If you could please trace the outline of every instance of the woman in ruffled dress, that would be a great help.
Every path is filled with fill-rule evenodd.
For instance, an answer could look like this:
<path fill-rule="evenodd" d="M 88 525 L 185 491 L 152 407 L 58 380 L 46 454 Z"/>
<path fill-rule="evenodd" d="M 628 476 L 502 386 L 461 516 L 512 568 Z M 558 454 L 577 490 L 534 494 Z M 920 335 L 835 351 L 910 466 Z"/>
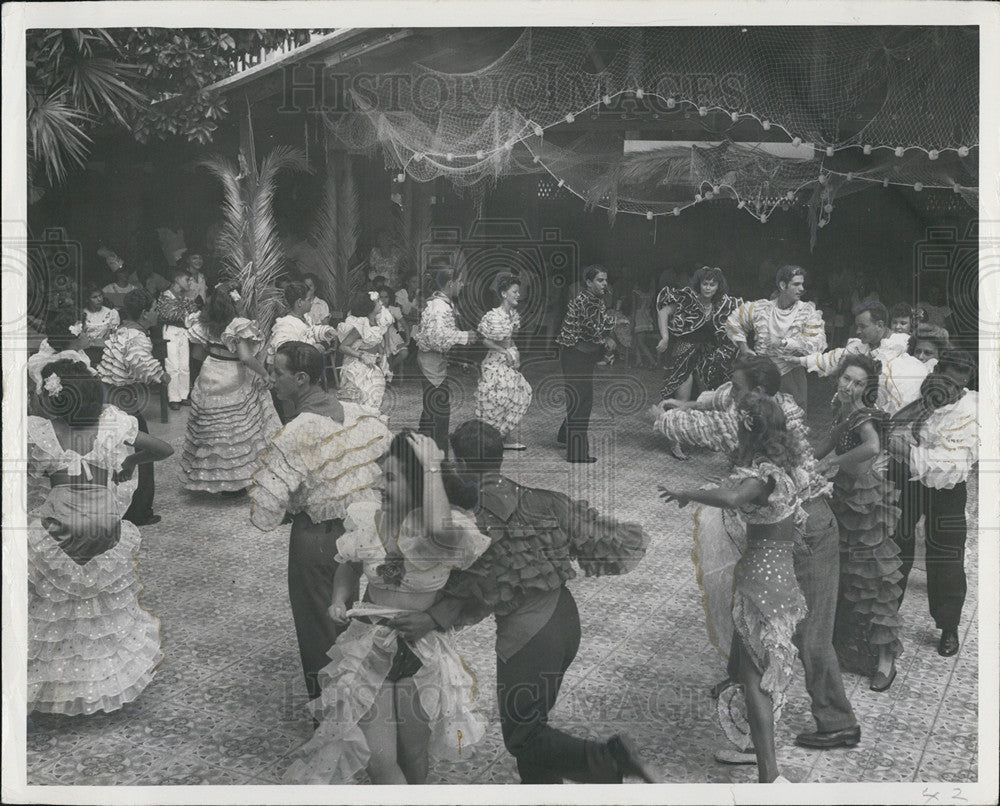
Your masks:
<path fill-rule="evenodd" d="M 889 416 L 873 407 L 878 391 L 879 372 L 870 357 L 853 353 L 842 360 L 837 373 L 837 391 L 833 403 L 836 410 L 832 434 L 817 450 L 817 471 L 829 475 L 836 471 L 831 507 L 838 522 L 841 536 L 840 592 L 834 638 L 834 644 L 843 669 L 871 677 L 870 690 L 883 692 L 890 687 L 896 675 L 895 660 L 902 652 L 900 637 L 903 622 L 898 612 L 902 562 L 897 544 L 891 539 L 899 519 L 898 493 L 887 478 L 887 460 L 881 432 Z"/>
<path fill-rule="evenodd" d="M 191 342 L 205 345 L 207 352 L 201 371 L 191 393 L 192 410 L 187 423 L 187 431 L 180 463 L 182 485 L 186 490 L 239 495 L 248 487 L 269 439 L 281 426 L 268 389 L 268 372 L 259 357 L 264 341 L 256 322 L 238 315 L 235 303 L 239 293 L 223 283 L 213 291 L 205 308 L 190 318 L 188 332 Z"/>
<path fill-rule="evenodd" d="M 421 784 L 427 780 L 429 757 L 457 760 L 485 734 L 486 720 L 475 708 L 475 681 L 447 634 L 435 630 L 411 642 L 383 622 L 386 618 L 424 610 L 433 603 L 452 569 L 467 569 L 491 544 L 467 509 L 475 505 L 476 487 L 464 486 L 442 466 L 443 453 L 429 437 L 405 430 L 392 440 L 384 467 L 385 485 L 382 504 L 361 502 L 348 506 L 346 524 L 349 530 L 337 541 L 338 563 L 330 614 L 335 622 L 351 624 L 329 651 L 331 662 L 320 674 L 322 693 L 313 710 L 320 723 L 311 740 L 297 752 L 284 780 L 290 783 L 329 784 L 354 782 L 357 774 L 366 769 L 373 784 Z M 353 608 L 353 592 L 362 573 L 367 581 L 366 602 Z"/>
<path fill-rule="evenodd" d="M 115 331 L 120 323 L 120 315 L 118 310 L 105 306 L 103 292 L 99 286 L 92 286 L 88 291 L 87 302 L 82 311 L 83 336 L 87 344 L 86 350 L 92 367 L 100 363 L 106 341 Z"/>
<path fill-rule="evenodd" d="M 28 461 L 28 711 L 75 715 L 114 711 L 137 698 L 151 680 L 161 660 L 159 620 L 139 604 L 142 588 L 135 561 L 141 539 L 137 527 L 122 518 L 136 485 L 128 481 L 137 465 L 164 459 L 173 453 L 169 445 L 139 431 L 136 419 L 111 406 L 104 406 L 101 381 L 84 363 L 66 358 L 49 363 L 41 371 L 43 389 L 38 402 L 43 415 L 27 417 Z"/>
<path fill-rule="evenodd" d="M 516 310 L 520 299 L 520 286 L 517 278 L 511 275 L 503 275 L 497 281 L 495 291 L 502 304 L 483 315 L 478 330 L 488 351 L 482 363 L 481 374 L 475 397 L 475 417 L 495 427 L 505 439 L 516 429 L 531 403 L 532 395 L 531 386 L 519 371 L 520 357 L 512 335 L 520 326 L 520 317 Z M 509 443 L 504 446 L 511 450 L 523 450 L 525 446 L 519 443 Z"/>
<path fill-rule="evenodd" d="M 801 539 L 796 531 L 805 518 L 798 492 L 807 486 L 803 468 L 796 464 L 798 454 L 781 409 L 770 397 L 752 391 L 738 404 L 738 446 L 733 456 L 733 471 L 722 486 L 699 489 L 673 489 L 660 485 L 662 500 L 684 506 L 691 501 L 728 510 L 738 510 L 746 522 L 746 548 L 735 566 L 732 599 L 732 617 L 735 634 L 734 649 L 746 712 L 744 724 L 737 688 L 730 688 L 719 697 L 719 713 L 726 736 L 741 748 L 752 744 L 757 758 L 759 782 L 766 783 L 780 780 L 774 742 L 774 728 L 784 702 L 784 694 L 792 678 L 796 650 L 792 640 L 797 624 L 806 616 L 806 603 L 794 575 L 793 554 Z"/>
<path fill-rule="evenodd" d="M 382 306 L 378 291 L 356 292 L 351 299 L 350 312 L 344 321 L 337 326 L 336 332 L 339 339 L 339 351 L 345 356 L 340 374 L 339 397 L 378 411 L 381 406 L 385 391 L 388 364 L 385 352 L 386 325 L 380 318 Z"/>
<path fill-rule="evenodd" d="M 727 336 L 726 319 L 743 301 L 728 294 L 728 285 L 722 269 L 704 266 L 695 272 L 689 285 L 678 289 L 663 287 L 656 302 L 660 340 L 656 348 L 657 353 L 665 355 L 666 374 L 661 391 L 661 399 L 691 400 L 696 385 L 699 392 L 712 390 L 729 380 L 738 348 Z M 675 444 L 669 449 L 677 459 L 687 458 L 679 446 Z"/>

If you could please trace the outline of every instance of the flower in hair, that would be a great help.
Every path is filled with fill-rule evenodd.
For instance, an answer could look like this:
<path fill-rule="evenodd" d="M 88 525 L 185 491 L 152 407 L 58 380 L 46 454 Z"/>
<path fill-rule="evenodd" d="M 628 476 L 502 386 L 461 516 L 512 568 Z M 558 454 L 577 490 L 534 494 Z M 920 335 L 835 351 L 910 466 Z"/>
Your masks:
<path fill-rule="evenodd" d="M 754 428 L 754 418 L 750 411 L 743 410 L 740 415 L 740 423 L 747 432 L 753 432 Z"/>
<path fill-rule="evenodd" d="M 234 288 L 229 291 L 229 295 L 233 302 L 238 302 L 241 300 L 241 296 L 237 290 Z"/>
<path fill-rule="evenodd" d="M 57 396 L 62 392 L 63 388 L 60 377 L 55 373 L 53 373 L 44 380 L 44 388 L 50 396 Z"/>
<path fill-rule="evenodd" d="M 369 298 L 374 302 L 378 301 L 380 298 L 379 292 L 373 290 L 368 292 Z"/>
<path fill-rule="evenodd" d="M 83 326 L 81 322 L 77 322 L 68 328 L 68 331 L 75 337 L 79 337 L 83 329 Z"/>

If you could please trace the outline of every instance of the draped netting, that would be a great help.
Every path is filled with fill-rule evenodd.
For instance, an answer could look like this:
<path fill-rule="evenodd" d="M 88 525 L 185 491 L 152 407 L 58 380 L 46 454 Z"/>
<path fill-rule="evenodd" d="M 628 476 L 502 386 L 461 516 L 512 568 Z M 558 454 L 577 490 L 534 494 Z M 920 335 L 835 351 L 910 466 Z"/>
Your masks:
<path fill-rule="evenodd" d="M 470 73 L 445 73 L 414 64 L 408 74 L 352 94 L 357 113 L 328 118 L 328 123 L 350 149 L 369 151 L 380 145 L 388 167 L 423 182 L 445 176 L 460 186 L 480 186 L 508 175 L 546 172 L 590 207 L 651 216 L 677 214 L 693 204 L 729 199 L 764 222 L 778 206 L 809 205 L 813 228 L 827 223 L 837 197 L 879 184 L 907 186 L 917 191 L 943 188 L 974 207 L 978 199 L 978 33 L 974 27 L 843 27 L 795 28 L 528 28 L 494 63 Z M 641 151 L 622 140 L 654 140 Z M 642 135 L 623 137 L 624 131 L 641 125 Z"/>

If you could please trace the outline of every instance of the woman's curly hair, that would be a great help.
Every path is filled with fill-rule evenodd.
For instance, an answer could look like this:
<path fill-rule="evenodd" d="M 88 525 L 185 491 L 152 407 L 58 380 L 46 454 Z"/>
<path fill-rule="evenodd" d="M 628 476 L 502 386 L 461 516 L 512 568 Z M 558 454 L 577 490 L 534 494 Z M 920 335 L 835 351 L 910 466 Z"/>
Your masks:
<path fill-rule="evenodd" d="M 785 416 L 779 404 L 770 397 L 758 392 L 751 392 L 742 399 L 737 408 L 738 428 L 738 443 L 730 458 L 734 466 L 749 467 L 756 461 L 763 460 L 770 462 L 790 473 L 797 467 L 797 459 L 801 461 L 791 435 L 787 429 Z"/>
<path fill-rule="evenodd" d="M 836 379 L 840 379 L 846 369 L 852 366 L 861 369 L 866 375 L 866 386 L 862 396 L 862 404 L 868 408 L 876 408 L 879 394 L 879 379 L 881 371 L 881 365 L 870 357 L 859 353 L 852 353 L 847 355 L 840 361 L 835 374 Z M 834 406 L 839 405 L 836 396 Z"/>

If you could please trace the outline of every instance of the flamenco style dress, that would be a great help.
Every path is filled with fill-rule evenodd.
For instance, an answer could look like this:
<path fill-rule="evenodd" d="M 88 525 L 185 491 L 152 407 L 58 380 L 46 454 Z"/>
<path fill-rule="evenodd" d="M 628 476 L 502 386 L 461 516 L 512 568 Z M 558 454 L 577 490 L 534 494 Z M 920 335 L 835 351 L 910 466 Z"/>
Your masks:
<path fill-rule="evenodd" d="M 233 319 L 219 337 L 213 337 L 197 318 L 189 328 L 190 340 L 207 346 L 208 353 L 191 393 L 191 408 L 180 466 L 183 487 L 190 491 L 234 492 L 247 488 L 259 464 L 259 458 L 268 440 L 282 427 L 264 380 L 240 361 L 237 352 L 239 342 L 244 342 L 258 352 L 263 341 L 256 322 L 238 317 Z"/>
<path fill-rule="evenodd" d="M 506 344 L 514 354 L 513 360 L 504 352 L 489 350 L 481 365 L 481 374 L 475 397 L 475 417 L 494 426 L 505 438 L 517 427 L 530 405 L 532 397 L 531 386 L 517 368 L 518 353 L 511 336 L 520 326 L 520 318 L 517 312 L 506 313 L 501 306 L 487 312 L 479 323 L 478 330 L 484 339 Z"/>
<path fill-rule="evenodd" d="M 296 752 L 294 761 L 285 775 L 285 783 L 327 784 L 352 783 L 369 762 L 370 750 L 359 722 L 365 716 L 384 682 L 411 676 L 429 724 L 429 757 L 456 761 L 485 735 L 486 720 L 475 708 L 476 682 L 454 647 L 451 634 L 433 631 L 413 642 L 404 641 L 395 628 L 354 618 L 328 653 L 331 661 L 320 673 L 322 692 L 313 709 L 320 724 L 310 741 Z M 386 591 L 397 600 L 402 593 L 417 611 L 430 606 L 454 569 L 467 569 L 490 545 L 490 539 L 480 532 L 473 517 L 461 509 L 452 508 L 452 527 L 462 531 L 454 548 L 433 544 L 423 532 L 420 509 L 411 511 L 402 524 L 396 543 L 399 552 L 386 550 L 389 536 L 382 533 L 381 506 L 373 501 L 349 505 L 345 524 L 348 530 L 337 542 L 337 562 L 361 562 L 368 587 L 367 597 L 377 604 L 385 600 Z"/>
<path fill-rule="evenodd" d="M 840 591 L 834 637 L 834 643 L 842 668 L 869 677 L 877 670 L 879 648 L 886 645 L 893 659 L 903 653 L 900 638 L 902 620 L 898 612 L 898 601 L 901 596 L 902 564 L 899 548 L 891 538 L 900 516 L 900 509 L 895 505 L 900 494 L 887 479 L 887 458 L 883 453 L 851 471 L 841 468 L 835 477 L 831 507 L 839 525 L 841 538 Z M 872 423 L 878 430 L 887 418 L 882 411 L 862 407 L 835 424 L 835 451 L 839 456 L 861 444 L 860 428 L 866 423 Z"/>
<path fill-rule="evenodd" d="M 373 325 L 367 317 L 360 317 L 351 315 L 336 327 L 336 332 L 341 344 L 354 331 L 360 337 L 349 346 L 370 357 L 367 362 L 361 358 L 344 354 L 340 375 L 340 387 L 338 397 L 354 402 L 376 411 L 380 409 L 385 391 L 388 365 L 383 348 L 387 328 L 380 325 Z"/>
<path fill-rule="evenodd" d="M 139 604 L 142 587 L 135 560 L 140 546 L 139 529 L 121 518 L 135 489 L 135 481 L 116 484 L 110 479 L 130 452 L 138 430 L 136 419 L 109 405 L 102 411 L 93 448 L 85 455 L 61 447 L 50 420 L 28 416 L 28 631 L 27 710 L 71 715 L 114 711 L 137 698 L 151 681 L 163 655 L 160 649 L 159 620 Z M 57 473 L 82 479 L 78 483 L 51 485 L 49 478 Z M 109 479 L 105 485 L 91 482 L 96 468 L 106 471 Z"/>
<path fill-rule="evenodd" d="M 661 391 L 661 399 L 671 398 L 688 377 L 693 374 L 698 387 L 703 390 L 714 389 L 729 380 L 737 348 L 727 335 L 726 320 L 743 300 L 718 292 L 710 308 L 705 310 L 698 301 L 699 293 L 688 287 L 677 289 L 666 287 L 660 291 L 656 303 L 657 311 L 671 304 L 674 310 L 668 321 L 668 330 L 671 336 L 664 363 L 667 371 Z"/>
<path fill-rule="evenodd" d="M 733 570 L 730 608 L 732 628 L 755 666 L 761 673 L 761 687 L 772 699 L 775 722 L 780 718 L 786 690 L 791 681 L 797 652 L 792 639 L 798 624 L 807 614 L 806 603 L 794 572 L 794 551 L 801 545 L 799 536 L 788 538 L 778 537 L 776 527 L 774 536 L 746 536 L 745 546 Z M 801 507 L 800 491 L 808 486 L 808 480 L 799 471 L 794 479 L 786 471 L 768 461 L 757 461 L 752 466 L 735 468 L 726 483 L 736 487 L 746 479 L 756 479 L 775 486 L 765 505 L 745 504 L 737 510 L 748 525 L 779 525 L 793 518 L 797 527 L 805 523 L 805 514 Z M 736 684 L 723 691 L 718 700 L 720 722 L 728 738 L 740 748 L 752 745 L 742 684 Z M 724 619 L 723 613 L 708 610 L 711 605 L 721 610 L 726 604 L 721 596 L 705 603 L 710 622 L 718 623 Z"/>

